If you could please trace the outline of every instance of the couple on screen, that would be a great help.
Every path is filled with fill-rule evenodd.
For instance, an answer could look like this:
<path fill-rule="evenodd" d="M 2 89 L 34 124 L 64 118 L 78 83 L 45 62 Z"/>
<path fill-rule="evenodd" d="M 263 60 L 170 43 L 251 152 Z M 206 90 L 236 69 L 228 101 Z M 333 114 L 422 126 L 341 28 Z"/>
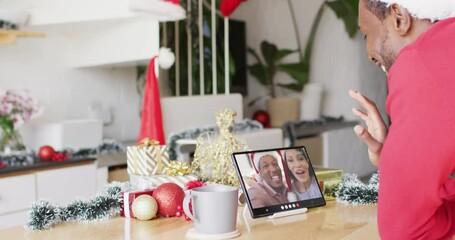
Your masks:
<path fill-rule="evenodd" d="M 247 191 L 252 204 L 253 208 L 257 208 L 297 201 L 321 197 L 319 187 L 311 170 L 309 160 L 304 150 L 300 149 L 290 149 L 284 150 L 280 153 L 276 151 L 262 153 L 253 155 L 252 160 L 255 169 L 258 174 L 256 176 L 256 183 L 251 186 Z M 279 162 L 283 162 L 284 173 L 287 184 L 284 181 L 282 171 Z"/>

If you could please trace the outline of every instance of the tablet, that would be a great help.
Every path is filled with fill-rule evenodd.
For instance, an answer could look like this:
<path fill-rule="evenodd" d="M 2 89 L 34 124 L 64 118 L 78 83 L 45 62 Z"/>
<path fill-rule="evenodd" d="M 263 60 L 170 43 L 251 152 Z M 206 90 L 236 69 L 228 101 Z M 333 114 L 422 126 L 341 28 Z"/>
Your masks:
<path fill-rule="evenodd" d="M 306 149 L 304 146 L 294 147 L 258 150 L 233 153 L 232 158 L 242 189 L 245 194 L 248 207 L 252 217 L 257 218 L 266 216 L 300 209 L 317 207 L 326 205 L 322 192 Z"/>

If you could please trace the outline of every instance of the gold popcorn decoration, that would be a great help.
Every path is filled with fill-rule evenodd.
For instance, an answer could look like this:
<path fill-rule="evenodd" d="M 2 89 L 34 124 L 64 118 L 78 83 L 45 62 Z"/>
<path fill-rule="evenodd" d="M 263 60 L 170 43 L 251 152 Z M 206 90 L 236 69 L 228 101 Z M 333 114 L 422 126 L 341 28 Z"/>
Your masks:
<path fill-rule="evenodd" d="M 190 165 L 185 162 L 177 161 L 172 161 L 168 167 L 166 169 L 166 174 L 169 176 L 182 176 L 187 175 L 192 173 Z"/>
<path fill-rule="evenodd" d="M 239 185 L 236 172 L 231 159 L 231 154 L 234 152 L 244 151 L 248 149 L 248 147 L 245 141 L 234 137 L 230 130 L 234 123 L 234 119 L 236 115 L 235 111 L 231 109 L 225 109 L 217 113 L 216 120 L 219 129 L 219 133 L 218 137 L 214 132 L 206 132 L 200 135 L 197 139 L 197 143 L 192 166 L 194 173 L 198 175 L 200 179 L 211 182 L 234 186 L 238 187 Z"/>

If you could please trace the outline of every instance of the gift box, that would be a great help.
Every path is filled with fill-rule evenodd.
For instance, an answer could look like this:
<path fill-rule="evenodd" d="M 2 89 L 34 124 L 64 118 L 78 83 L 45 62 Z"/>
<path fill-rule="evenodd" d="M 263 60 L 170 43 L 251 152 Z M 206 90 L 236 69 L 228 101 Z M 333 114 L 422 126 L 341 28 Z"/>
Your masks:
<path fill-rule="evenodd" d="M 155 188 L 164 183 L 170 183 L 168 182 L 174 183 L 185 189 L 185 185 L 189 182 L 198 179 L 196 175 L 192 174 L 180 176 L 170 176 L 165 174 L 159 175 L 149 176 L 145 176 L 139 175 L 131 174 L 129 175 L 130 179 L 130 181 L 131 185 L 140 189 L 149 188 Z"/>
<path fill-rule="evenodd" d="M 170 165 L 168 149 L 167 145 L 158 145 L 158 142 L 154 141 L 148 141 L 138 146 L 127 146 L 127 170 L 129 174 L 133 174 L 138 175 L 147 176 L 166 173 L 165 172 L 166 167 Z"/>
<path fill-rule="evenodd" d="M 148 195 L 152 196 L 153 192 L 153 189 L 149 189 L 145 190 L 140 190 L 124 192 L 120 193 L 122 194 L 123 206 L 121 210 L 121 216 L 128 218 L 133 218 L 135 217 L 132 210 L 132 205 L 135 199 L 140 196 L 143 195 Z"/>
<path fill-rule="evenodd" d="M 342 180 L 343 176 L 343 170 L 341 169 L 324 168 L 320 168 L 314 167 L 315 173 L 320 185 L 325 199 L 328 200 L 334 200 L 335 198 L 335 193 L 338 187 Z"/>

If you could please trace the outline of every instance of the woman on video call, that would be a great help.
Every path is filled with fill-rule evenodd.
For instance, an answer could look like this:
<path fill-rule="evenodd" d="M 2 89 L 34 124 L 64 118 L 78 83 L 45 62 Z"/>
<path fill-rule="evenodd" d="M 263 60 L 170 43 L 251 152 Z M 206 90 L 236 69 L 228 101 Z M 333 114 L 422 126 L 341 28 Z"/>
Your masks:
<path fill-rule="evenodd" d="M 292 181 L 292 190 L 297 196 L 297 200 L 304 200 L 309 199 L 318 198 L 322 197 L 317 183 L 309 166 L 309 161 L 304 152 L 303 149 L 289 149 L 284 151 L 283 157 L 284 157 L 286 164 L 285 168 L 290 176 Z"/>

